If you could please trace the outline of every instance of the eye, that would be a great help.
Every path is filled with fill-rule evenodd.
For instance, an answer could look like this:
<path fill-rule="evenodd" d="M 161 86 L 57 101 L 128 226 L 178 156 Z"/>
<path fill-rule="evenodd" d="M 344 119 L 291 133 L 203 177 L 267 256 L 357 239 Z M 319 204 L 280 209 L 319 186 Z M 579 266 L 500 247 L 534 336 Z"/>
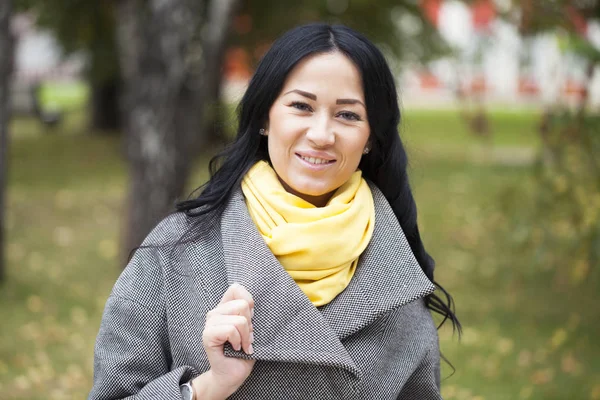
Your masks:
<path fill-rule="evenodd" d="M 361 117 L 357 114 L 352 112 L 347 111 L 343 111 L 339 113 L 338 112 L 338 116 L 351 121 L 361 121 Z"/>
<path fill-rule="evenodd" d="M 290 106 L 291 107 L 295 108 L 301 111 L 311 112 L 312 110 L 312 108 L 307 103 L 295 101 L 291 103 Z"/>

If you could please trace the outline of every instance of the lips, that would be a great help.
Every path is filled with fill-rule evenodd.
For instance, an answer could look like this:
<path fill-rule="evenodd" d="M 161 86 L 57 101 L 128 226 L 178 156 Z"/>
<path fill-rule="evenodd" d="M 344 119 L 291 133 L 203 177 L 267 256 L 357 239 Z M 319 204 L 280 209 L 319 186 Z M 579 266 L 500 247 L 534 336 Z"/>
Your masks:
<path fill-rule="evenodd" d="M 335 162 L 335 160 L 329 160 L 321 158 L 313 157 L 308 157 L 300 155 L 298 156 L 303 160 L 315 165 L 328 164 Z"/>
<path fill-rule="evenodd" d="M 309 151 L 305 151 L 307 152 L 295 153 L 295 155 L 303 161 L 309 164 L 316 166 L 323 166 L 335 163 L 336 159 L 332 156 L 326 153 L 321 152 Z"/>

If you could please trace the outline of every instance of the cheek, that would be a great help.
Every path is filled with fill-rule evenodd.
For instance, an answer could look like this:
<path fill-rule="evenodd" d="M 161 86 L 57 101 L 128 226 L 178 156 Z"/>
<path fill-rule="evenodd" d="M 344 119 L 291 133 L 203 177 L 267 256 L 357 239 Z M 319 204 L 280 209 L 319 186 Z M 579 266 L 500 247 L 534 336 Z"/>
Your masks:
<path fill-rule="evenodd" d="M 369 137 L 369 132 L 368 130 L 365 132 L 361 132 L 355 140 L 348 144 L 347 148 L 348 158 L 350 159 L 358 165 L 358 164 L 363 156 L 363 152 L 367 144 Z"/>
<path fill-rule="evenodd" d="M 366 146 L 367 142 L 367 140 L 359 140 L 361 141 L 357 141 L 353 147 L 352 151 L 356 158 L 361 158 L 363 154 L 363 152 Z"/>
<path fill-rule="evenodd" d="M 271 157 L 281 157 L 285 156 L 289 153 L 293 143 L 293 138 L 285 132 L 279 131 L 275 134 L 270 134 L 268 140 L 268 146 L 269 152 Z"/>
<path fill-rule="evenodd" d="M 269 152 L 272 151 L 271 156 L 278 157 L 287 156 L 291 154 L 298 141 L 301 140 L 303 129 L 301 124 L 300 124 L 292 118 L 289 118 L 284 121 L 281 120 L 275 121 L 270 126 L 268 141 Z"/>
<path fill-rule="evenodd" d="M 269 135 L 268 140 L 268 152 L 270 160 L 278 175 L 282 176 L 286 176 L 293 153 L 293 145 L 294 141 L 292 136 L 288 132 L 280 130 L 272 130 Z"/>

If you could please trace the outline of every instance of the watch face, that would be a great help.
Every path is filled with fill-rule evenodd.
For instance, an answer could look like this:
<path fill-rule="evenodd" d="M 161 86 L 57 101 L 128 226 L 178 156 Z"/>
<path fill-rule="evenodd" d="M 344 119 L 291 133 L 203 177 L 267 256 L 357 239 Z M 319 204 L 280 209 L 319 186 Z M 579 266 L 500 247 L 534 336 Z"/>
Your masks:
<path fill-rule="evenodd" d="M 193 394 L 191 386 L 189 383 L 187 383 L 180 386 L 181 393 L 183 400 L 192 400 L 193 398 Z"/>

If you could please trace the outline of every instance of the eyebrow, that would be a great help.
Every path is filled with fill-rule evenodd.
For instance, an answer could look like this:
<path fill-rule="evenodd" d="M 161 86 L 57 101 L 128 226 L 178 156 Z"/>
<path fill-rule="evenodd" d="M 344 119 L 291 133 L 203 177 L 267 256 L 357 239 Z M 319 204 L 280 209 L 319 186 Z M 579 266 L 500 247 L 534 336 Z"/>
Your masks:
<path fill-rule="evenodd" d="M 314 94 L 297 89 L 295 89 L 285 93 L 284 95 L 286 95 L 290 93 L 296 93 L 313 100 L 317 100 L 317 96 Z"/>
<path fill-rule="evenodd" d="M 354 99 L 337 99 L 336 104 L 360 104 L 364 107 L 366 108 L 366 107 L 360 100 Z"/>
<path fill-rule="evenodd" d="M 294 89 L 285 93 L 284 95 L 286 95 L 290 93 L 296 93 L 315 101 L 317 100 L 317 96 L 314 94 L 304 91 L 298 89 Z M 338 99 L 336 100 L 336 104 L 340 105 L 349 104 L 360 104 L 364 107 L 367 108 L 366 107 L 363 102 L 357 99 L 352 99 L 346 98 L 348 99 Z"/>

